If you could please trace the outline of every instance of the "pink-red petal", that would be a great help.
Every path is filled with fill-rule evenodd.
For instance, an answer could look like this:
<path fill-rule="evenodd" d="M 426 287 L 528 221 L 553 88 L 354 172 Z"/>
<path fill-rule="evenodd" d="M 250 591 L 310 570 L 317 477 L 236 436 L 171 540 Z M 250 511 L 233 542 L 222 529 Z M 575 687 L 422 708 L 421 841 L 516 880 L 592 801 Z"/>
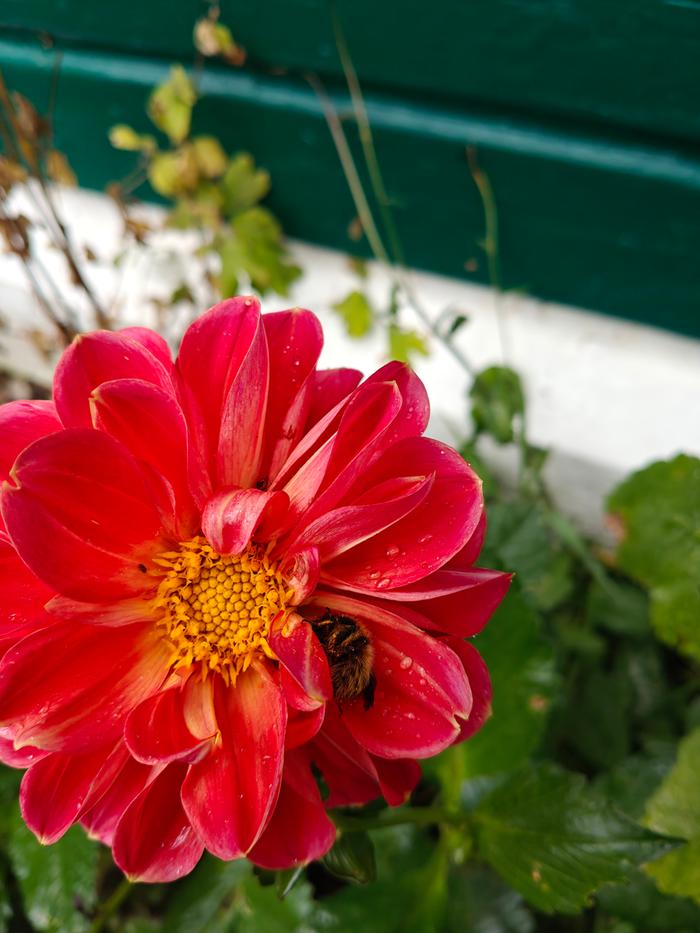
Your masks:
<path fill-rule="evenodd" d="M 220 858 L 231 859 L 246 853 L 258 840 L 269 820 L 278 797 L 282 771 L 286 722 L 286 704 L 279 686 L 265 666 L 252 666 L 237 678 L 236 684 L 226 689 L 221 682 L 216 699 L 216 716 L 222 736 L 204 759 L 191 766 L 182 789 L 182 802 L 192 826 L 209 851 Z"/>
<path fill-rule="evenodd" d="M 92 421 L 89 400 L 94 389 L 105 382 L 123 378 L 143 380 L 168 389 L 173 385 L 168 367 L 144 345 L 143 340 L 137 340 L 127 334 L 97 331 L 76 338 L 59 360 L 54 377 L 53 395 L 59 417 L 66 428 L 91 427 Z"/>
<path fill-rule="evenodd" d="M 0 407 L 0 480 L 6 480 L 18 455 L 30 444 L 42 437 L 60 430 L 62 426 L 55 409 L 54 403 L 50 401 L 19 400 L 6 403 Z"/>
<path fill-rule="evenodd" d="M 286 620 L 273 624 L 268 640 L 269 644 L 281 663 L 310 699 L 319 703 L 331 698 L 333 694 L 327 658 L 310 624 L 295 612 Z"/>
<path fill-rule="evenodd" d="M 267 535 L 282 522 L 288 509 L 289 501 L 285 493 L 264 491 L 255 488 L 243 489 L 236 488 L 219 491 L 208 501 L 202 516 L 202 529 L 211 546 L 220 554 L 239 554 L 245 551 L 254 536 L 259 540 L 265 540 L 264 526 L 267 525 Z M 260 529 L 262 534 L 254 534 Z"/>
<path fill-rule="evenodd" d="M 194 736 L 188 727 L 185 716 L 185 700 L 189 682 L 183 685 L 178 683 L 147 698 L 133 709 L 126 720 L 124 734 L 127 746 L 136 759 L 146 764 L 165 763 L 179 759 L 193 761 L 204 752 L 209 739 L 215 735 L 215 725 L 209 736 Z"/>
<path fill-rule="evenodd" d="M 312 773 L 307 753 L 299 750 L 287 754 L 281 791 L 277 806 L 267 828 L 248 856 L 253 863 L 270 870 L 281 870 L 308 863 L 325 855 L 335 841 L 335 827 L 327 815 Z"/>
<path fill-rule="evenodd" d="M 16 747 L 34 745 L 54 751 L 76 752 L 89 751 L 117 737 L 122 732 L 124 719 L 132 708 L 159 688 L 167 671 L 168 649 L 151 623 L 109 629 L 70 622 L 59 622 L 24 639 L 7 653 L 0 664 L 0 725 L 12 727 Z"/>
<path fill-rule="evenodd" d="M 11 538 L 24 562 L 47 584 L 63 595 L 79 599 L 100 601 L 128 596 L 144 591 L 151 583 L 140 565 L 148 554 L 163 548 L 159 538 L 161 522 L 152 502 L 152 493 L 139 465 L 123 446 L 111 437 L 94 430 L 71 430 L 50 435 L 35 442 L 20 455 L 13 469 L 13 485 L 5 484 L 2 493 L 2 512 Z"/>
<path fill-rule="evenodd" d="M 186 875 L 195 867 L 203 852 L 203 846 L 192 829 L 180 801 L 180 791 L 186 772 L 186 766 L 176 763 L 169 765 L 132 801 L 119 821 L 113 838 L 113 854 L 116 863 L 131 881 L 168 882 Z"/>

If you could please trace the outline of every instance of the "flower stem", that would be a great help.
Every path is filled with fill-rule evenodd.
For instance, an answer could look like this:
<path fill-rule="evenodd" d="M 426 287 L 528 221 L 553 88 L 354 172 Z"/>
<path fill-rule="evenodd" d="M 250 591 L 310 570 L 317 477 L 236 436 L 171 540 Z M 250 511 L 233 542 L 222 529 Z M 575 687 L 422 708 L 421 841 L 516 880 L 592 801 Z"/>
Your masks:
<path fill-rule="evenodd" d="M 331 815 L 337 829 L 347 832 L 372 830 L 404 825 L 428 826 L 442 823 L 452 825 L 463 825 L 469 822 L 468 814 L 439 807 L 417 807 L 390 811 L 385 810 L 375 816 L 362 815 L 357 817 L 347 813 L 335 811 Z"/>
<path fill-rule="evenodd" d="M 110 919 L 118 910 L 122 904 L 128 897 L 133 889 L 133 884 L 125 877 L 114 891 L 99 907 L 98 912 L 90 928 L 90 933 L 99 933 L 103 930 Z"/>

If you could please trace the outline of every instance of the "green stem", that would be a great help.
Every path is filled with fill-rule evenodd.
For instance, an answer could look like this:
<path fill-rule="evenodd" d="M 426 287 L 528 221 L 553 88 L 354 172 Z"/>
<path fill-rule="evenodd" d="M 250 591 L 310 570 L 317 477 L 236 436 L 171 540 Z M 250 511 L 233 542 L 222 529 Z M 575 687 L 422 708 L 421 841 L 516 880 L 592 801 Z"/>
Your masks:
<path fill-rule="evenodd" d="M 122 904 L 128 897 L 133 889 L 132 883 L 125 877 L 112 894 L 102 903 L 94 920 L 90 928 L 90 933 L 100 933 L 114 914 L 118 911 Z"/>
<path fill-rule="evenodd" d="M 340 830 L 347 832 L 372 830 L 404 825 L 428 826 L 437 824 L 462 825 L 469 823 L 469 816 L 462 812 L 457 812 L 438 807 L 421 807 L 394 811 L 383 811 L 375 816 L 356 816 L 335 811 L 331 814 L 336 827 Z"/>

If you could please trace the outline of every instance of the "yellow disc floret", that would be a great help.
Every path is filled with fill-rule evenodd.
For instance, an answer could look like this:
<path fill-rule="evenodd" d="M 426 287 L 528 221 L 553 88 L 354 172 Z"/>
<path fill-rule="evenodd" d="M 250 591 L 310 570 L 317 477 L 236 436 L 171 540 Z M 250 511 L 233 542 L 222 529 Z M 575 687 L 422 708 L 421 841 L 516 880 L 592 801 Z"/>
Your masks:
<path fill-rule="evenodd" d="M 205 677 L 208 670 L 218 671 L 229 682 L 246 669 L 254 658 L 261 653 L 273 657 L 267 641 L 273 619 L 281 614 L 286 615 L 292 594 L 276 567 L 262 551 L 254 546 L 240 555 L 220 555 L 200 536 L 180 544 L 177 550 L 161 553 L 155 561 L 162 576 L 153 605 L 156 617 L 172 647 L 172 663 L 175 669 L 201 664 Z"/>

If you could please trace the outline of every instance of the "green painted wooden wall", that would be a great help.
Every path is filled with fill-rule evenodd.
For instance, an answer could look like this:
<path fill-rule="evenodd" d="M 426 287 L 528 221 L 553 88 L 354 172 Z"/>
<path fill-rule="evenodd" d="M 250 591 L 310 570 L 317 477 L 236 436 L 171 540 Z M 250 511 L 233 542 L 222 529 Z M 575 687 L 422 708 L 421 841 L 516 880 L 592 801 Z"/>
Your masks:
<path fill-rule="evenodd" d="M 484 281 L 485 265 L 478 243 L 483 231 L 483 213 L 466 164 L 465 146 L 474 145 L 493 186 L 500 220 L 502 276 L 505 286 L 700 336 L 700 0 L 338 0 L 337 7 L 366 95 L 382 167 L 411 265 Z M 354 137 L 327 0 L 222 0 L 222 17 L 250 54 L 244 72 L 213 66 L 205 73 L 196 129 L 216 132 L 230 149 L 248 148 L 273 174 L 272 205 L 293 235 L 343 249 L 355 249 L 346 232 L 354 212 L 317 98 L 303 77 L 309 70 L 321 75 Z M 69 153 L 83 183 L 97 188 L 128 170 L 130 159 L 110 149 L 105 132 L 118 121 L 138 123 L 151 85 L 164 76 L 169 61 L 191 61 L 191 25 L 207 6 L 194 0 L 102 0 L 0 0 L 0 63 L 9 81 L 41 104 L 47 100 L 55 54 L 62 54 L 56 123 L 60 145 Z"/>

